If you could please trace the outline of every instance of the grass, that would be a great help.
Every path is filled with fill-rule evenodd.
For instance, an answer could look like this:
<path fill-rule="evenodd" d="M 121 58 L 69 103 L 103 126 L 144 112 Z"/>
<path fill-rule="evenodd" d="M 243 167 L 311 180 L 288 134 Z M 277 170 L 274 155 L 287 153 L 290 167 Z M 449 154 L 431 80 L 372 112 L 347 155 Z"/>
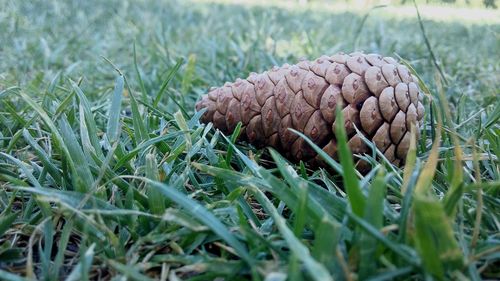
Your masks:
<path fill-rule="evenodd" d="M 500 114 L 500 56 L 498 52 L 500 25 L 494 20 L 469 21 L 441 20 L 422 11 L 422 23 L 416 15 L 402 16 L 411 6 L 371 10 L 350 10 L 320 9 L 317 3 L 311 6 L 262 4 L 249 6 L 224 2 L 124 1 L 24 1 L 4 1 L 0 3 L 0 235 L 0 280 L 86 280 L 90 279 L 171 280 L 431 280 L 436 279 L 475 280 L 500 278 L 499 196 Z M 403 57 L 425 81 L 427 115 L 420 140 L 412 142 L 405 169 L 392 166 L 383 159 L 366 156 L 374 165 L 372 172 L 363 177 L 354 171 L 347 147 L 339 136 L 340 163 L 327 159 L 332 169 L 313 169 L 289 162 L 273 149 L 257 150 L 244 143 L 234 143 L 238 132 L 225 137 L 209 125 L 201 125 L 193 109 L 195 100 L 213 86 L 302 57 L 313 58 L 323 54 L 356 49 Z M 340 137 L 344 128 L 336 128 Z"/>

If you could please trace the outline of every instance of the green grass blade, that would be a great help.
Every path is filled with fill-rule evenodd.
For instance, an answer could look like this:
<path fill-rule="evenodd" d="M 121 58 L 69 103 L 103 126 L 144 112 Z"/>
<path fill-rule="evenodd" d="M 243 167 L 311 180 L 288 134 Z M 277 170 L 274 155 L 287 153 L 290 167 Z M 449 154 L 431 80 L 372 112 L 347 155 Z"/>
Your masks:
<path fill-rule="evenodd" d="M 40 160 L 46 168 L 47 168 L 48 172 L 52 177 L 59 185 L 62 184 L 62 176 L 59 169 L 57 168 L 51 160 L 50 157 L 43 149 L 33 138 L 29 132 L 29 131 L 25 129 L 24 128 L 23 133 L 24 138 L 34 151 Z"/>
<path fill-rule="evenodd" d="M 380 281 L 393 280 L 397 280 L 396 278 L 404 276 L 409 274 L 416 269 L 413 268 L 415 267 L 408 266 L 404 267 L 379 274 L 375 276 L 373 276 L 366 280 L 373 281 Z"/>
<path fill-rule="evenodd" d="M 448 216 L 452 217 L 454 215 L 456 207 L 459 201 L 462 197 L 464 190 L 463 177 L 464 179 L 462 163 L 463 159 L 463 152 L 455 130 L 454 125 L 452 120 L 451 111 L 445 98 L 443 89 L 438 82 L 439 89 L 438 90 L 438 95 L 444 114 L 445 119 L 446 123 L 450 129 L 449 137 L 450 137 L 452 141 L 454 146 L 453 150 L 455 159 L 453 165 L 453 175 L 448 192 L 446 194 L 444 200 L 444 207 L 446 212 Z"/>
<path fill-rule="evenodd" d="M 282 189 L 282 193 L 289 193 L 293 194 L 293 205 L 290 205 L 291 202 L 279 196 L 280 199 L 286 202 L 289 207 L 298 212 L 299 211 L 302 198 L 300 196 L 304 191 L 302 190 L 306 189 L 309 196 L 306 197 L 307 203 L 305 206 L 307 210 L 307 214 L 318 214 L 318 217 L 312 218 L 314 223 L 318 223 L 319 219 L 324 218 L 335 222 L 335 219 L 329 214 L 336 214 L 333 212 L 329 212 L 326 210 L 331 210 L 329 205 L 324 202 L 332 202 L 332 196 L 326 192 L 319 191 L 319 189 L 312 187 L 309 182 L 298 176 L 298 174 L 293 172 L 292 167 L 288 165 L 282 156 L 273 149 L 269 149 L 272 157 L 276 163 L 277 167 L 284 179 L 290 187 L 290 190 L 285 188 Z M 268 171 L 260 170 L 259 174 L 263 175 L 263 179 L 267 178 L 272 179 Z M 338 201 L 338 206 L 344 207 L 346 206 Z M 279 180 L 273 177 L 274 181 L 279 181 Z M 275 185 L 270 185 L 274 187 Z"/>
<path fill-rule="evenodd" d="M 38 180 L 34 177 L 27 164 L 10 155 L 0 152 L 0 156 L 4 156 L 2 157 L 8 159 L 11 161 L 16 164 L 16 165 L 22 172 L 32 185 L 38 188 L 42 188 L 42 187 Z"/>
<path fill-rule="evenodd" d="M 450 219 L 446 216 L 445 211 L 441 203 L 432 199 L 419 196 L 415 196 L 414 203 L 415 235 L 416 245 L 422 259 L 424 267 L 431 273 L 440 279 L 444 278 L 445 268 L 448 267 L 456 269 L 461 268 L 463 264 L 463 257 L 457 242 L 454 236 Z"/>
<path fill-rule="evenodd" d="M 430 190 L 431 185 L 435 174 L 438 161 L 439 154 L 438 150 L 440 145 L 441 137 L 441 125 L 442 124 L 438 123 L 438 130 L 436 130 L 436 137 L 435 139 L 427 161 L 422 171 L 416 184 L 415 190 L 415 194 L 423 196 L 427 194 Z"/>
<path fill-rule="evenodd" d="M 31 281 L 36 280 L 31 278 L 22 277 L 17 274 L 11 273 L 2 269 L 0 269 L 0 279 L 7 281 Z"/>
<path fill-rule="evenodd" d="M 60 122 L 61 132 L 63 139 L 64 143 L 65 143 L 69 153 L 72 157 L 75 169 L 75 173 L 73 176 L 74 181 L 73 184 L 77 191 L 86 192 L 93 186 L 94 178 L 89 168 L 89 164 L 85 155 L 73 132 L 71 127 L 68 122 L 65 116 L 63 116 Z"/>
<path fill-rule="evenodd" d="M 107 262 L 109 265 L 122 274 L 123 274 L 125 279 L 127 279 L 139 281 L 152 281 L 154 280 L 150 278 L 145 275 L 138 270 L 138 268 L 131 265 L 126 265 L 111 259 L 107 260 Z"/>
<path fill-rule="evenodd" d="M 54 269 L 53 271 L 55 275 L 55 279 L 59 279 L 60 269 L 63 264 L 64 260 L 64 257 L 70 237 L 71 233 L 72 233 L 74 224 L 74 220 L 70 218 L 66 222 L 62 230 L 62 232 L 58 242 L 57 249 L 58 249 L 54 262 Z"/>
<path fill-rule="evenodd" d="M 425 165 L 421 173 L 415 188 L 415 193 L 413 203 L 413 208 L 415 225 L 415 229 L 412 237 L 415 239 L 416 247 L 422 259 L 424 267 L 432 274 L 440 278 L 444 278 L 444 274 L 445 266 L 451 266 L 455 268 L 461 267 L 463 257 L 453 233 L 452 228 L 452 221 L 445 213 L 444 205 L 436 199 L 434 195 L 430 192 L 432 181 L 436 172 L 436 168 L 438 160 L 438 149 L 441 137 L 441 123 L 438 121 L 438 128 L 436 131 L 436 138 L 430 153 L 428 161 Z"/>
<path fill-rule="evenodd" d="M 273 218 L 274 222 L 283 236 L 291 250 L 304 265 L 310 276 L 313 280 L 322 281 L 326 281 L 333 280 L 326 268 L 312 257 L 308 248 L 296 238 L 292 231 L 288 227 L 284 218 L 280 215 L 276 209 L 266 196 L 258 188 L 252 188 L 250 189 L 256 198 L 269 215 Z"/>
<path fill-rule="evenodd" d="M 70 80 L 70 83 L 78 98 L 80 103 L 79 104 L 80 118 L 83 120 L 80 120 L 80 127 L 82 139 L 84 135 L 88 136 L 88 140 L 92 146 L 95 152 L 98 155 L 103 158 L 104 157 L 101 148 L 99 141 L 98 134 L 98 130 L 97 125 L 92 113 L 91 106 L 89 101 L 79 86 L 74 82 Z"/>
<path fill-rule="evenodd" d="M 109 116 L 107 126 L 107 136 L 111 143 L 116 141 L 118 139 L 120 132 L 120 121 L 121 105 L 123 96 L 124 82 L 124 77 L 120 74 L 116 79 L 113 94 L 111 101 L 109 112 Z"/>
<path fill-rule="evenodd" d="M 337 264 L 337 259 L 335 255 L 336 250 L 339 244 L 341 237 L 342 229 L 340 224 L 334 223 L 330 220 L 323 218 L 321 222 L 317 226 L 315 230 L 315 236 L 314 245 L 312 250 L 312 254 L 315 259 L 322 264 L 332 272 L 333 272 Z"/>
<path fill-rule="evenodd" d="M 347 193 L 351 208 L 356 215 L 361 216 L 363 215 L 366 203 L 366 199 L 360 188 L 357 174 L 354 167 L 353 156 L 347 144 L 347 138 L 344 123 L 344 119 L 341 109 L 337 108 L 335 134 L 337 138 L 338 150 L 340 161 L 343 171 L 342 175 L 345 189 Z"/>
<path fill-rule="evenodd" d="M 182 111 L 178 111 L 174 114 L 174 118 L 180 130 L 184 132 L 184 138 L 186 146 L 186 150 L 190 150 L 192 146 L 192 142 L 191 135 L 189 132 L 189 129 L 186 121 L 184 117 L 181 112 Z"/>
<path fill-rule="evenodd" d="M 92 244 L 87 250 L 84 255 L 83 257 L 78 264 L 77 264 L 66 278 L 65 281 L 77 281 L 82 280 L 83 276 L 88 276 L 88 273 L 90 270 L 95 253 L 94 249 L 96 245 Z"/>
<path fill-rule="evenodd" d="M 196 55 L 194 54 L 189 54 L 186 66 L 181 84 L 181 92 L 183 96 L 186 96 L 192 87 L 193 77 L 195 73 L 196 61 Z"/>
<path fill-rule="evenodd" d="M 346 214 L 363 230 L 369 234 L 378 241 L 389 249 L 404 261 L 409 264 L 417 267 L 421 265 L 421 261 L 417 254 L 411 249 L 406 246 L 390 240 L 390 239 L 383 235 L 379 230 L 375 228 L 364 220 L 354 214 L 350 212 Z"/>
<path fill-rule="evenodd" d="M 155 188 L 150 185 L 149 184 L 147 190 L 147 194 L 149 201 L 149 205 L 153 214 L 161 214 L 165 212 L 165 202 L 163 197 L 161 193 Z M 146 155 L 146 177 L 154 182 L 159 181 L 159 176 L 157 163 L 154 154 L 151 153 Z"/>
<path fill-rule="evenodd" d="M 8 186 L 9 189 L 21 191 L 30 193 L 35 195 L 39 195 L 47 198 L 47 201 L 62 202 L 70 206 L 79 206 L 86 196 L 87 195 L 79 192 L 58 190 L 51 188 L 38 187 L 36 188 L 31 187 L 13 186 Z M 98 208 L 108 210 L 113 210 L 117 208 L 107 202 L 97 198 L 92 197 L 92 202 L 88 202 L 81 207 L 81 209 L 94 208 Z"/>
<path fill-rule="evenodd" d="M 16 219 L 18 217 L 19 213 L 16 212 L 12 213 L 8 212 L 10 213 L 5 212 L 8 210 L 6 210 L 1 214 L 0 215 L 0 237 L 2 237 L 7 230 L 9 230 Z"/>
<path fill-rule="evenodd" d="M 134 94 L 132 93 L 130 89 L 129 88 L 129 93 L 130 97 L 131 105 L 132 116 L 134 132 L 136 137 L 135 138 L 136 143 L 139 143 L 149 139 L 148 130 L 147 132 L 146 126 L 140 113 L 138 108 L 138 104 Z"/>
<path fill-rule="evenodd" d="M 137 146 L 127 154 L 120 158 L 118 160 L 113 169 L 117 170 L 123 166 L 129 161 L 139 154 L 140 152 L 144 152 L 145 151 L 151 146 L 159 143 L 163 141 L 170 140 L 175 138 L 184 133 L 182 132 L 176 132 L 172 133 L 152 138 L 142 143 Z M 142 153 L 139 155 L 143 155 Z"/>
<path fill-rule="evenodd" d="M 173 78 L 180 68 L 184 61 L 183 59 L 178 59 L 178 60 L 173 68 L 168 73 L 166 78 L 161 86 L 159 90 L 156 94 L 152 106 L 156 108 L 158 105 L 163 95 L 169 84 Z"/>
<path fill-rule="evenodd" d="M 72 157 L 68 150 L 58 129 L 52 119 L 47 114 L 44 109 L 41 108 L 36 102 L 23 92 L 21 91 L 19 94 L 24 101 L 32 108 L 38 113 L 44 122 L 49 128 L 53 138 L 54 138 L 55 144 L 60 150 L 61 148 L 62 153 L 65 157 L 65 159 L 68 163 L 69 168 L 71 174 L 75 174 L 75 167 L 73 162 Z"/>
<path fill-rule="evenodd" d="M 251 266 L 254 264 L 254 261 L 243 244 L 228 230 L 224 224 L 219 220 L 207 209 L 194 200 L 170 186 L 145 178 L 133 177 L 142 180 L 158 191 L 164 196 L 177 204 L 199 220 L 202 223 L 209 227 L 213 232 L 219 236 L 235 249 L 234 250 L 240 255 L 240 257 Z"/>
<path fill-rule="evenodd" d="M 141 75 L 139 70 L 137 62 L 136 44 L 135 41 L 133 45 L 134 63 L 134 69 L 136 73 L 137 81 L 138 79 L 140 87 L 143 97 L 143 101 L 146 102 L 147 100 L 148 94 L 145 86 Z"/>
<path fill-rule="evenodd" d="M 306 141 L 315 151 L 325 162 L 337 172 L 340 174 L 343 174 L 343 170 L 341 165 L 336 161 L 333 159 L 324 151 L 306 136 L 302 133 L 293 129 L 290 128 L 288 129 L 298 135 Z"/>
<path fill-rule="evenodd" d="M 227 150 L 227 154 L 225 160 L 226 160 L 226 164 L 229 168 L 233 155 L 233 150 L 234 144 L 239 136 L 240 136 L 241 132 L 242 123 L 240 122 L 239 121 L 233 132 L 230 139 L 231 143 Z"/>
<path fill-rule="evenodd" d="M 412 124 L 410 136 L 410 144 L 405 163 L 405 165 L 403 173 L 403 183 L 401 187 L 401 192 L 402 194 L 406 194 L 406 192 L 410 184 L 410 180 L 413 173 L 414 173 L 416 162 L 417 155 L 416 138 L 416 127 Z"/>
<path fill-rule="evenodd" d="M 75 91 L 71 91 L 70 94 L 65 97 L 63 101 L 61 101 L 56 110 L 53 118 L 55 120 L 59 118 L 61 114 L 65 113 L 67 110 L 67 109 L 71 107 L 70 104 L 73 102 L 75 93 L 73 92 Z"/>
<path fill-rule="evenodd" d="M 384 179 L 384 170 L 380 169 L 370 188 L 364 212 L 364 220 L 372 225 L 375 229 L 381 229 L 383 225 L 384 215 L 384 200 L 386 196 L 386 183 Z M 378 245 L 377 240 L 367 232 L 362 232 L 359 242 L 360 253 L 359 268 L 359 275 L 362 280 L 374 275 L 377 271 L 377 265 L 376 261 L 377 257 L 376 253 Z"/>

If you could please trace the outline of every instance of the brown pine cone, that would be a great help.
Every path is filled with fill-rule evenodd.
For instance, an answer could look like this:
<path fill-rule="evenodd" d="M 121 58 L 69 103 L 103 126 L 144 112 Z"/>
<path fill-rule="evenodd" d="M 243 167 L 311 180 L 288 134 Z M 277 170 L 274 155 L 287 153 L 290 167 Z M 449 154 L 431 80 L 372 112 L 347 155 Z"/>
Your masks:
<path fill-rule="evenodd" d="M 418 127 L 422 123 L 424 112 L 422 102 L 423 94 L 419 92 L 417 77 L 411 75 L 406 66 L 397 63 L 395 59 L 374 54 L 353 53 L 349 55 L 340 53 L 330 57 L 323 56 L 313 61 L 302 61 L 295 65 L 286 64 L 261 74 L 252 73 L 246 80 L 238 79 L 233 83 L 227 83 L 222 87 L 210 90 L 196 105 L 196 110 L 208 108 L 200 120 L 205 123 L 212 122 L 217 129 L 230 134 L 241 120 L 243 125 L 240 139 L 244 139 L 258 147 L 269 146 L 274 147 L 293 160 L 316 161 L 318 157 L 311 147 L 301 138 L 287 129 L 292 128 L 305 134 L 332 157 L 336 159 L 335 118 L 336 105 L 340 105 L 344 116 L 345 128 L 349 139 L 348 144 L 354 154 L 370 153 L 369 149 L 357 133 L 353 125 L 377 146 L 392 163 L 400 165 L 404 162 L 410 143 L 410 126 L 412 122 Z"/>

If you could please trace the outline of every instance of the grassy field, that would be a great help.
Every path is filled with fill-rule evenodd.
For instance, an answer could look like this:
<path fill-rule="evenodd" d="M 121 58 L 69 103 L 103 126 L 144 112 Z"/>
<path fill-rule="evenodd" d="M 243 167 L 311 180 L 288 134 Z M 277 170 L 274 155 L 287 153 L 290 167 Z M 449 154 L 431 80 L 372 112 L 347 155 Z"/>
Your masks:
<path fill-rule="evenodd" d="M 219 1 L 116 0 L 104 1 L 0 1 L 0 280 L 267 280 L 465 280 L 500 279 L 500 182 L 499 178 L 500 132 L 500 12 L 491 10 L 422 6 L 420 22 L 414 6 L 392 6 L 373 9 L 316 3 L 308 6 L 285 2 L 274 4 Z M 405 58 L 424 81 L 426 115 L 421 138 L 410 151 L 405 169 L 399 169 L 378 158 L 371 173 L 361 177 L 344 157 L 337 163 L 330 159 L 332 169 L 315 169 L 299 164 L 290 163 L 272 149 L 257 150 L 198 122 L 193 103 L 212 86 L 305 57 L 310 58 L 354 49 Z"/>

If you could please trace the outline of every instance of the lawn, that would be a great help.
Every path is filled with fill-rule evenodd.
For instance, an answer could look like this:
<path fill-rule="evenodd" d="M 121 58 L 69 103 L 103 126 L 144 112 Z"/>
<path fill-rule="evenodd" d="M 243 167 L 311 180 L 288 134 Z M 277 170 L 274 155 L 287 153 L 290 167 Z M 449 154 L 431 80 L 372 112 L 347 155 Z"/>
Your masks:
<path fill-rule="evenodd" d="M 379 280 L 475 280 L 500 279 L 500 100 L 500 12 L 494 9 L 419 5 L 420 17 L 411 3 L 405 6 L 362 6 L 354 3 L 331 4 L 317 1 L 303 6 L 294 2 L 198 1 L 137 0 L 83 1 L 8 1 L 0 1 L 0 280 Z M 331 167 L 317 168 L 289 161 L 272 149 L 255 149 L 251 144 L 235 142 L 236 134 L 224 136 L 210 125 L 201 125 L 194 110 L 194 102 L 211 87 L 299 59 L 357 50 L 404 58 L 422 79 L 426 114 L 420 139 L 411 147 L 405 168 L 395 167 L 382 158 L 372 158 L 373 170 L 364 176 L 356 172 L 348 159 L 329 160 Z M 338 146 L 347 155 L 346 145 Z"/>

